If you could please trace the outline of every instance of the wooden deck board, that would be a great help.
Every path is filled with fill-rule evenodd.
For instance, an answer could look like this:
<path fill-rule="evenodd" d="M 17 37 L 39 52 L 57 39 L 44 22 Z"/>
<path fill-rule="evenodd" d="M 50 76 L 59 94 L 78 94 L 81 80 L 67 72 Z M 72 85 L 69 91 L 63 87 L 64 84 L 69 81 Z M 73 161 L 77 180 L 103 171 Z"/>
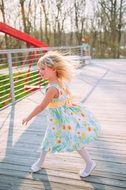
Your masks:
<path fill-rule="evenodd" d="M 35 174 L 31 174 L 30 167 L 37 158 L 39 154 L 38 150 L 46 129 L 46 123 L 45 121 L 46 111 L 40 114 L 28 124 L 30 125 L 22 128 L 21 123 L 22 118 L 41 100 L 43 95 L 38 91 L 13 106 L 0 111 L 0 190 L 67 190 L 65 189 L 74 190 L 83 190 L 81 189 L 90 190 L 94 189 L 101 190 L 119 190 L 126 189 L 126 65 L 124 61 L 114 60 L 107 60 L 102 62 L 98 60 L 93 60 L 91 64 L 85 66 L 77 70 L 77 74 L 71 86 L 71 88 L 75 95 L 79 94 L 79 101 L 93 112 L 101 124 L 102 128 L 101 134 L 96 142 L 92 143 L 87 147 L 92 157 L 96 161 L 97 166 L 90 176 L 84 179 L 80 178 L 78 173 L 81 168 L 85 166 L 85 164 L 80 156 L 76 152 L 70 153 L 48 154 L 44 164 L 44 168 L 39 172 Z"/>

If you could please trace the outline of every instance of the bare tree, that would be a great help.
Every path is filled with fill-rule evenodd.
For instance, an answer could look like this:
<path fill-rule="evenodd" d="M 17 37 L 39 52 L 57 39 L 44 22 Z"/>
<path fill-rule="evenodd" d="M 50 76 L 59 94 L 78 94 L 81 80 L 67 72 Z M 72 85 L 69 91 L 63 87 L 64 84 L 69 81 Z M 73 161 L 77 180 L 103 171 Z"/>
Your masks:
<path fill-rule="evenodd" d="M 5 23 L 6 23 L 5 9 L 5 3 L 4 5 L 5 1 L 3 0 L 1 0 L 0 4 L 0 8 L 2 15 L 4 24 Z M 8 47 L 8 38 L 6 34 L 5 35 L 5 45 L 7 49 Z"/>
<path fill-rule="evenodd" d="M 53 1 L 51 0 L 50 3 L 53 4 L 53 5 L 50 10 L 50 21 L 52 25 L 52 29 L 54 36 L 54 44 L 57 46 L 61 45 L 63 41 L 62 38 L 64 30 L 64 23 L 66 16 L 66 10 L 64 8 L 66 1 L 64 0 L 57 0 Z"/>
<path fill-rule="evenodd" d="M 44 15 L 44 25 L 45 35 L 45 39 L 47 43 L 49 43 L 48 30 L 48 24 L 49 22 L 48 17 L 48 13 L 46 7 L 46 3 L 49 3 L 44 0 L 41 0 L 42 11 L 44 12 L 42 12 Z"/>
<path fill-rule="evenodd" d="M 121 39 L 122 32 L 121 31 L 123 24 L 123 17 L 124 11 L 125 11 L 123 7 L 125 6 L 123 6 L 124 4 L 124 0 L 120 0 L 119 11 L 119 16 L 118 29 L 118 52 L 117 56 L 119 59 L 120 55 L 120 51 Z"/>
<path fill-rule="evenodd" d="M 44 39 L 43 38 L 43 34 L 42 21 L 43 23 L 42 14 L 42 5 L 40 5 L 40 29 L 39 27 L 40 33 L 40 40 Z"/>
<path fill-rule="evenodd" d="M 85 7 L 86 3 L 85 0 L 74 0 L 74 5 L 75 17 L 75 21 L 76 35 L 78 43 L 80 44 L 81 42 L 84 31 L 84 23 L 86 19 L 85 18 Z"/>
<path fill-rule="evenodd" d="M 94 3 L 95 7 L 93 10 L 93 15 L 91 18 L 86 11 L 86 3 L 90 3 L 85 0 L 75 0 L 71 1 L 65 0 L 21 0 L 15 1 L 14 6 L 14 16 L 11 15 L 12 8 L 11 8 L 9 0 L 0 0 L 0 9 L 2 14 L 3 22 L 10 24 L 16 28 L 30 34 L 38 38 L 38 34 L 40 39 L 46 41 L 50 45 L 56 46 L 67 45 L 76 45 L 81 44 L 82 37 L 86 34 L 86 35 L 90 36 L 90 40 L 92 48 L 98 57 L 103 57 L 107 56 L 116 57 L 120 57 L 122 50 L 120 47 L 123 42 L 122 38 L 124 34 L 125 22 L 125 5 L 124 7 L 125 0 L 98 0 L 97 2 L 92 0 L 92 4 Z M 5 34 L 5 39 L 6 47 L 10 47 L 8 45 L 11 41 L 11 44 L 18 46 L 19 43 L 15 43 L 18 42 L 11 37 L 7 42 L 7 37 Z M 21 41 L 20 48 L 23 44 Z"/>
<path fill-rule="evenodd" d="M 100 9 L 99 13 L 99 17 L 101 20 L 101 28 L 102 32 L 106 33 L 106 31 L 108 31 L 109 37 L 108 42 L 111 53 L 111 56 L 115 58 L 120 56 L 120 52 L 119 50 L 120 48 L 121 34 L 122 20 L 124 11 L 123 6 L 124 0 L 99 0 Z"/>
<path fill-rule="evenodd" d="M 25 11 L 24 5 L 25 1 L 26 0 L 20 0 L 21 11 L 23 23 L 24 28 L 24 32 L 27 32 L 26 20 Z"/>
<path fill-rule="evenodd" d="M 23 23 L 24 31 L 25 32 L 29 34 L 30 33 L 31 25 L 30 19 L 31 5 L 31 0 L 29 0 L 29 2 L 26 6 L 25 2 L 27 1 L 23 0 L 20 0 L 20 4 L 21 10 L 22 19 Z M 25 7 L 25 6 L 29 8 L 27 10 L 28 10 L 27 12 Z"/>

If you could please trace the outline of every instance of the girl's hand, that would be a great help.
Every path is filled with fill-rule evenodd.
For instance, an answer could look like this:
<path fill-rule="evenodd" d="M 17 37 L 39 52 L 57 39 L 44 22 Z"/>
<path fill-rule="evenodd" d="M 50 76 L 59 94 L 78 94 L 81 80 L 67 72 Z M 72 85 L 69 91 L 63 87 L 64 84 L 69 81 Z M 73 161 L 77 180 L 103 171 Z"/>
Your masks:
<path fill-rule="evenodd" d="M 22 121 L 22 125 L 27 125 L 27 124 L 29 120 L 26 118 L 25 117 Z"/>
<path fill-rule="evenodd" d="M 32 112 L 25 118 L 22 120 L 22 125 L 27 125 L 28 122 L 34 117 L 38 114 L 45 109 L 52 100 L 54 97 L 59 95 L 58 90 L 54 87 L 50 87 L 47 91 L 46 95 L 40 104 L 36 106 Z"/>

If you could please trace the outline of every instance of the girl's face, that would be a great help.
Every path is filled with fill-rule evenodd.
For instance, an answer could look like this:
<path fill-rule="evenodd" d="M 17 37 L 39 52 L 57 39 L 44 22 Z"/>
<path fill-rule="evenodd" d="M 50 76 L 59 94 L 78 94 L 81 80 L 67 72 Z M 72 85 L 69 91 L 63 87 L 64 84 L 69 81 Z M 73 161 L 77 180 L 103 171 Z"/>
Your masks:
<path fill-rule="evenodd" d="M 52 68 L 45 66 L 40 67 L 38 64 L 38 69 L 40 74 L 43 79 L 45 79 L 50 80 L 52 77 L 53 79 L 53 77 L 55 74 L 55 70 Z"/>

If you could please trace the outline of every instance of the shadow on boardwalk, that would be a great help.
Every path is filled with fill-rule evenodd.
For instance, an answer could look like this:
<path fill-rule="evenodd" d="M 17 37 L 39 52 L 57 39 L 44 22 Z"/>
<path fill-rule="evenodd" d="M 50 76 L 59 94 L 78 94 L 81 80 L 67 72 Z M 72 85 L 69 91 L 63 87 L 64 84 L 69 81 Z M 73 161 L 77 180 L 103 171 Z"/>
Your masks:
<path fill-rule="evenodd" d="M 41 134 L 42 125 L 39 127 L 40 131 L 36 133 L 35 126 L 36 128 L 36 123 L 38 123 L 38 119 L 40 122 L 40 117 L 36 117 L 36 118 L 27 129 L 20 137 L 17 142 L 13 145 L 13 138 L 14 138 L 13 134 L 15 117 L 15 106 L 12 106 L 10 113 L 10 121 L 8 130 L 8 134 L 6 151 L 4 160 L 1 161 L 5 164 L 6 173 L 4 176 L 5 180 L 6 178 L 6 184 L 1 177 L 1 181 L 3 184 L 0 185 L 0 189 L 2 190 L 6 189 L 7 190 L 11 189 L 16 190 L 21 189 L 21 186 L 24 190 L 26 185 L 27 190 L 28 189 L 32 189 L 38 186 L 38 183 L 34 183 L 34 181 L 39 181 L 39 188 L 52 190 L 46 169 L 43 168 L 42 171 L 39 172 L 35 174 L 30 172 L 30 167 L 33 162 L 37 159 L 38 155 L 36 147 L 37 147 L 38 143 L 38 136 L 41 143 L 42 138 L 40 138 Z M 33 137 L 34 136 L 36 136 L 36 139 L 32 139 L 32 133 L 34 133 Z M 25 181 L 24 183 L 25 179 L 27 179 L 26 182 Z"/>
<path fill-rule="evenodd" d="M 30 168 L 32 164 L 37 158 L 39 154 L 37 151 L 41 142 L 43 134 L 43 130 L 42 125 L 40 125 L 36 127 L 36 125 L 40 124 L 40 116 L 36 118 L 20 137 L 13 147 L 13 134 L 15 113 L 15 109 L 16 108 L 12 107 L 10 119 L 9 130 L 7 142 L 6 155 L 3 161 L 1 162 L 5 163 L 6 169 L 6 173 L 4 177 L 7 181 L 6 184 L 2 184 L 0 188 L 1 190 L 8 189 L 17 189 L 15 190 L 24 189 L 30 189 L 28 188 L 35 189 L 46 189 L 44 190 L 58 189 L 57 185 L 54 185 L 54 183 L 58 183 L 57 178 L 56 181 L 50 182 L 49 178 L 48 173 L 45 168 L 40 171 L 40 172 L 33 174 L 30 172 Z M 122 171 L 124 170 L 123 166 L 116 169 L 117 165 L 116 163 L 115 168 L 114 166 L 113 160 L 118 163 L 116 159 L 115 155 L 112 155 L 111 154 L 111 150 L 109 146 L 109 143 L 105 144 L 104 145 L 104 141 L 100 141 L 100 147 L 104 148 L 105 146 L 107 150 L 105 150 L 107 155 L 111 155 L 111 156 L 110 162 L 110 164 L 111 165 L 107 166 L 105 161 L 104 163 L 104 154 L 102 155 L 99 151 L 99 145 L 95 144 L 95 150 L 99 156 L 98 160 L 95 158 L 97 162 L 104 165 L 104 170 L 106 170 L 106 172 L 102 173 L 99 166 L 99 170 L 96 169 L 96 173 L 91 176 L 84 179 L 79 179 L 84 182 L 88 182 L 90 189 L 98 189 L 98 187 L 103 190 L 105 190 L 107 185 L 106 182 L 105 178 L 109 179 L 110 181 L 114 179 L 116 177 L 114 177 L 110 174 L 106 173 L 108 169 L 108 167 L 110 167 L 114 168 L 114 172 L 118 173 L 121 168 L 121 172 Z M 73 188 L 82 189 L 81 185 L 77 187 L 76 186 Z M 108 182 L 112 185 L 113 182 Z M 62 184 L 63 187 L 66 184 Z M 87 183 L 85 188 L 88 186 Z M 90 149 L 91 155 L 92 153 Z M 52 163 L 53 165 L 53 160 Z M 121 176 L 120 179 L 121 181 Z M 67 180 L 66 183 L 67 185 Z"/>
<path fill-rule="evenodd" d="M 95 83 L 90 83 L 87 93 L 82 100 L 82 102 L 94 106 L 97 113 L 99 115 L 100 121 L 103 127 L 103 132 L 96 142 L 88 147 L 93 159 L 96 161 L 97 165 L 91 176 L 84 179 L 80 179 L 78 174 L 79 170 L 83 165 L 83 161 L 78 154 L 74 153 L 69 154 L 67 153 L 56 155 L 51 155 L 47 156 L 47 160 L 45 161 L 44 168 L 40 172 L 33 174 L 30 172 L 30 168 L 39 155 L 38 150 L 45 132 L 46 124 L 44 121 L 46 113 L 38 115 L 33 121 L 27 129 L 21 128 L 21 125 L 16 123 L 17 119 L 16 113 L 20 112 L 21 106 L 17 107 L 19 103 L 11 107 L 10 116 L 6 119 L 10 121 L 7 127 L 5 121 L 1 129 L 6 128 L 3 131 L 2 138 L 5 145 L 2 146 L 1 156 L 0 171 L 0 190 L 35 190 L 39 189 L 52 190 L 67 190 L 65 189 L 74 190 L 90 189 L 109 190 L 126 189 L 126 171 L 125 167 L 126 163 L 125 146 L 125 130 L 123 125 L 125 124 L 124 114 L 126 111 L 122 104 L 123 98 L 118 97 L 114 90 L 113 86 L 110 86 L 110 80 L 108 85 L 107 79 L 105 82 L 106 87 L 102 86 L 104 78 L 107 78 L 108 73 L 107 69 L 96 66 L 94 72 L 102 68 L 102 72 L 93 79 L 92 75 L 87 74 L 88 81 L 91 81 L 95 79 Z M 31 105 L 34 102 L 27 102 L 29 103 L 22 106 L 23 111 L 27 113 L 26 107 Z M 119 111 L 123 108 L 124 112 L 120 111 L 120 115 L 112 115 L 113 111 L 117 111 L 117 107 Z M 110 96 L 109 92 L 112 88 L 113 92 L 112 99 L 111 101 Z M 119 99 L 117 103 L 113 102 L 114 97 Z M 106 96 L 101 93 L 105 93 L 104 89 L 108 89 Z M 5 140 L 3 136 L 7 133 L 9 134 Z M 102 101 L 99 96 L 99 89 L 102 96 Z M 23 119 L 18 116 L 18 121 Z M 85 84 L 82 77 L 82 84 Z M 93 99 L 93 94 L 96 94 Z M 95 107 L 97 103 L 99 106 Z M 5 148 L 6 146 L 6 150 L 2 150 Z"/>

